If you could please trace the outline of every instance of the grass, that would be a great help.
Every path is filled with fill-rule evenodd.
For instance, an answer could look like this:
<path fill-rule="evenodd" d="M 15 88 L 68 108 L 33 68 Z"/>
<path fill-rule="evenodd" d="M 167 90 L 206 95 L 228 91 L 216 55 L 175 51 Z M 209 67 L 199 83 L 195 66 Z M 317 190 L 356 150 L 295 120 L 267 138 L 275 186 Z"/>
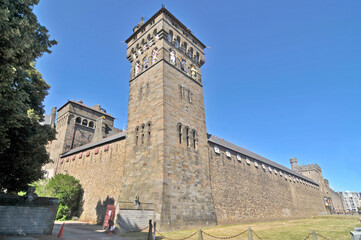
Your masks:
<path fill-rule="evenodd" d="M 213 227 L 208 227 L 201 229 L 205 232 L 215 236 L 220 236 L 222 237 L 235 235 L 245 230 L 249 227 L 264 240 L 302 240 L 313 230 L 330 240 L 347 240 L 351 239 L 350 231 L 353 231 L 355 227 L 361 227 L 360 220 L 360 216 L 348 216 L 341 215 L 337 216 L 320 216 L 306 219 L 290 220 L 266 222 L 262 222 L 246 224 L 230 225 L 221 225 Z M 194 229 L 190 230 L 171 232 L 167 232 L 161 233 L 165 236 L 172 239 L 180 239 L 189 236 L 199 229 Z M 135 233 L 123 234 L 122 236 L 126 237 L 131 240 L 146 239 L 147 233 Z M 246 233 L 238 237 L 232 239 L 239 240 L 243 239 L 248 240 L 247 231 Z M 203 234 L 203 240 L 207 240 L 214 239 Z M 198 234 L 189 239 L 192 240 L 198 240 Z M 165 239 L 157 234 L 157 240 Z M 312 234 L 308 239 L 312 240 Z M 254 234 L 253 238 L 258 239 Z M 318 237 L 318 239 L 323 239 L 322 237 Z"/>

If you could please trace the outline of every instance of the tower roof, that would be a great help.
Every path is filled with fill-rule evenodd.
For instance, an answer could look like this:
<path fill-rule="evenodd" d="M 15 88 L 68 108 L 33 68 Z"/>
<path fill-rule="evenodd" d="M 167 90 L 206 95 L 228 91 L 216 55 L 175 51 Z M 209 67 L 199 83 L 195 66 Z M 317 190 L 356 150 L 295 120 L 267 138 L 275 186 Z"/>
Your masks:
<path fill-rule="evenodd" d="M 71 103 L 74 104 L 87 108 L 91 110 L 102 114 L 114 119 L 115 118 L 111 115 L 105 112 L 98 110 L 93 107 L 93 108 L 84 104 L 80 102 L 78 102 L 74 100 L 68 100 L 64 105 L 60 107 L 57 111 L 58 112 L 67 105 Z"/>
<path fill-rule="evenodd" d="M 132 38 L 140 32 L 158 16 L 163 13 L 165 14 L 178 24 L 184 31 L 198 41 L 203 48 L 207 48 L 206 47 L 197 37 L 195 37 L 189 29 L 163 6 L 162 7 L 162 8 L 149 19 L 136 30 L 136 31 L 124 42 L 129 43 Z"/>

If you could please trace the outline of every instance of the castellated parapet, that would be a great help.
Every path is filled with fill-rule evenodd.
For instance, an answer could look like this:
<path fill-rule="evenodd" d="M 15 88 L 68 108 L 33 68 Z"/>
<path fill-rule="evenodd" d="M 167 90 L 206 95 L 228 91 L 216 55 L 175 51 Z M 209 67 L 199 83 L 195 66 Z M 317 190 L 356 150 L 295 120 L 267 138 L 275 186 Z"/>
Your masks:
<path fill-rule="evenodd" d="M 307 164 L 303 165 L 299 165 L 297 169 L 299 171 L 315 171 L 322 172 L 321 167 L 317 164 Z"/>
<path fill-rule="evenodd" d="M 207 133 L 205 116 L 201 67 L 205 63 L 204 54 L 205 45 L 199 40 L 176 18 L 164 7 L 145 23 L 143 18 L 127 41 L 127 58 L 130 63 L 129 93 L 127 131 L 123 132 L 113 126 L 113 117 L 96 105 L 92 109 L 81 102 L 70 101 L 58 110 L 57 126 L 57 139 L 48 146 L 54 165 L 49 164 L 46 169 L 55 173 L 67 173 L 79 179 L 84 189 L 84 206 L 79 219 L 92 222 L 102 223 L 107 203 L 117 205 L 117 223 L 119 228 L 123 224 L 127 224 L 126 228 L 135 230 L 145 226 L 149 217 L 157 222 L 157 227 L 160 231 L 201 227 L 225 223 L 234 223 L 248 221 L 310 217 L 326 210 L 323 199 L 328 193 L 328 184 L 323 181 L 321 169 L 317 164 L 299 166 L 296 158 L 291 159 L 292 170 L 250 151 Z M 135 210 L 133 203 L 136 198 L 142 203 Z M 147 213 L 144 219 L 140 219 L 141 211 L 146 207 Z"/>

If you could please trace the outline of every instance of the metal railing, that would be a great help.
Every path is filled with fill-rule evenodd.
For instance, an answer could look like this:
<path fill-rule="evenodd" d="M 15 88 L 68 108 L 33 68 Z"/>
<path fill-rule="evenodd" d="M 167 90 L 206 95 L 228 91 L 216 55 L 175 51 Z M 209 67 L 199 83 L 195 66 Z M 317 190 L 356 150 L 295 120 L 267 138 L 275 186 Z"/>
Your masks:
<path fill-rule="evenodd" d="M 133 203 L 135 202 L 130 202 L 118 201 L 118 207 L 119 209 L 134 210 L 154 210 L 154 204 L 152 203 L 145 203 L 141 202 L 140 205 L 136 204 Z"/>

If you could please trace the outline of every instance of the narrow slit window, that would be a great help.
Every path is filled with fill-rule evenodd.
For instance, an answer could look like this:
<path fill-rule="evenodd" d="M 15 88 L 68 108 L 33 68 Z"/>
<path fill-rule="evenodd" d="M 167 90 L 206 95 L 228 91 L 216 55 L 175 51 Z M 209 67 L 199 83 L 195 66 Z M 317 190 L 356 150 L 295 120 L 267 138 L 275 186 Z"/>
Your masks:
<path fill-rule="evenodd" d="M 181 144 L 182 142 L 182 126 L 180 123 L 178 126 L 179 143 Z"/>
<path fill-rule="evenodd" d="M 148 144 L 150 144 L 151 136 L 151 122 L 148 122 L 147 126 L 147 130 L 148 131 L 147 134 L 148 132 L 147 136 L 148 134 L 147 139 Z"/>
<path fill-rule="evenodd" d="M 190 146 L 190 142 L 189 139 L 190 141 L 189 136 L 189 129 L 187 126 L 186 131 L 186 143 L 188 148 Z"/>
<path fill-rule="evenodd" d="M 135 132 L 135 145 L 138 146 L 139 134 L 139 127 L 136 127 Z"/>
<path fill-rule="evenodd" d="M 142 128 L 142 130 L 141 141 L 142 146 L 144 143 L 145 134 L 144 131 L 145 127 L 143 123 Z"/>
<path fill-rule="evenodd" d="M 183 86 L 179 86 L 180 90 L 180 97 L 183 98 Z"/>

